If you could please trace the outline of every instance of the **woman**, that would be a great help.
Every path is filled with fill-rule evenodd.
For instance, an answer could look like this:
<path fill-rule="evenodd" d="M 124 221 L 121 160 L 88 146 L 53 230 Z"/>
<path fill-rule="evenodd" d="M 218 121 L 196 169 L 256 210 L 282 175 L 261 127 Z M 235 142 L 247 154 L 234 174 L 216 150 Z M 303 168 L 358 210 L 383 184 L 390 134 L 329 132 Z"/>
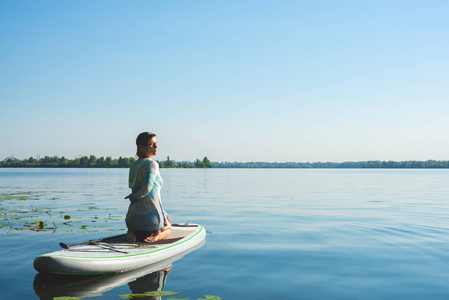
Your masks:
<path fill-rule="evenodd" d="M 160 192 L 163 182 L 160 175 L 158 163 L 150 159 L 156 155 L 158 147 L 155 133 L 143 132 L 136 138 L 137 151 L 137 155 L 139 159 L 130 166 L 129 175 L 129 186 L 133 192 L 125 198 L 131 200 L 126 218 L 126 224 L 128 228 L 127 239 L 128 242 L 146 242 L 151 243 L 168 237 L 171 232 L 171 222 L 169 217 L 162 206 Z"/>

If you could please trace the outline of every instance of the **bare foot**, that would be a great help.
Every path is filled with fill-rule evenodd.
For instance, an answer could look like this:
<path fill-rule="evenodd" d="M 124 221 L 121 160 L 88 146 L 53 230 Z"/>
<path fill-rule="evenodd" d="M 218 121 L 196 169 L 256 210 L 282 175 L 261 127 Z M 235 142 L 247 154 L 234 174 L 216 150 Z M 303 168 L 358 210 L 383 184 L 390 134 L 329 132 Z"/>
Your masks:
<path fill-rule="evenodd" d="M 134 231 L 130 230 L 128 230 L 127 234 L 126 241 L 132 243 L 136 242 L 136 237 Z"/>
<path fill-rule="evenodd" d="M 150 236 L 145 239 L 144 241 L 148 243 L 152 243 L 160 240 L 165 239 L 169 237 L 171 233 L 171 223 L 170 225 L 156 231 Z"/>
<path fill-rule="evenodd" d="M 160 240 L 161 232 L 161 230 L 158 230 L 156 231 L 150 236 L 145 239 L 144 242 L 148 243 L 152 243 Z"/>

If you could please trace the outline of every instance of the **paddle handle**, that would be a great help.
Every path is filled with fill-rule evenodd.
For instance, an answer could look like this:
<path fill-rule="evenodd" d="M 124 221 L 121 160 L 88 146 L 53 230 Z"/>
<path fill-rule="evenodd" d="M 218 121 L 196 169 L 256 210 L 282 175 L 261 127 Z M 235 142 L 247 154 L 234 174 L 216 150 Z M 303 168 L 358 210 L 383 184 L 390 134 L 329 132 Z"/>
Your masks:
<path fill-rule="evenodd" d="M 88 245 L 97 243 L 101 242 L 105 242 L 111 240 L 119 238 L 126 237 L 127 234 L 120 234 L 122 235 L 118 235 L 105 238 L 101 239 L 85 241 L 86 242 L 80 242 L 76 243 L 66 244 L 61 242 L 59 245 L 63 248 L 65 249 L 69 249 L 71 247 L 83 245 Z"/>

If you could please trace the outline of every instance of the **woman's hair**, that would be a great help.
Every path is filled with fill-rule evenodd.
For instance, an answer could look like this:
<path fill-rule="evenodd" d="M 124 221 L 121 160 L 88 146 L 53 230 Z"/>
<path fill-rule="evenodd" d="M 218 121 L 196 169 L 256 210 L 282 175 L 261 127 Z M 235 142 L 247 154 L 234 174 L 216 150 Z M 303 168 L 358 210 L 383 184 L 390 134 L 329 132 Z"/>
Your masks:
<path fill-rule="evenodd" d="M 140 158 L 144 157 L 143 154 L 139 148 L 139 146 L 147 146 L 149 141 L 154 137 L 156 136 L 156 134 L 149 132 L 141 132 L 143 133 L 139 134 L 136 140 L 137 149 L 136 156 Z"/>

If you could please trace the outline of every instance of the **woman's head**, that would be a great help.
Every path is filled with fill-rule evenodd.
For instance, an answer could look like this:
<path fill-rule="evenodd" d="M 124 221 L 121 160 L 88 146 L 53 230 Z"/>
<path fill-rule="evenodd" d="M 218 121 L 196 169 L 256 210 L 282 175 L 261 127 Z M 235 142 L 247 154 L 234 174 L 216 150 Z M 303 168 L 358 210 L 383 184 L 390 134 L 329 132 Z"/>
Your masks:
<path fill-rule="evenodd" d="M 144 132 L 140 134 L 139 134 L 136 140 L 137 150 L 137 151 L 136 155 L 140 158 L 149 158 L 156 155 L 157 153 L 157 145 L 156 134 L 148 132 Z"/>

